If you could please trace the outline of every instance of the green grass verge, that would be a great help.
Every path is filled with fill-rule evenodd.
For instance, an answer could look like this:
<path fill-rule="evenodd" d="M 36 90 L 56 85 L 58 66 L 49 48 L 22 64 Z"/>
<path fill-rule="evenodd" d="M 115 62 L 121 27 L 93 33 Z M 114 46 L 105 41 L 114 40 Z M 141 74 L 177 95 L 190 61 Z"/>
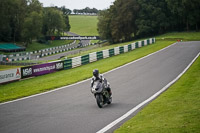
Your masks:
<path fill-rule="evenodd" d="M 169 33 L 162 35 L 158 36 L 157 39 L 168 40 L 177 40 L 179 39 L 183 41 L 199 41 L 200 39 L 200 32 L 172 32 L 174 33 Z"/>
<path fill-rule="evenodd" d="M 0 65 L 0 71 L 4 71 L 5 70 L 17 68 L 22 67 L 20 66 L 16 66 L 4 65 Z"/>
<path fill-rule="evenodd" d="M 97 23 L 98 21 L 97 16 L 93 16 L 79 15 L 69 15 L 69 20 L 71 27 L 70 32 L 78 34 L 84 36 L 98 36 L 97 27 Z"/>
<path fill-rule="evenodd" d="M 58 72 L 33 78 L 7 84 L 1 85 L 0 86 L 0 102 L 8 101 L 11 100 L 34 94 L 40 93 L 45 91 L 54 89 L 63 86 L 67 85 L 86 79 L 90 78 L 93 74 L 91 73 L 93 69 L 98 68 L 100 71 L 102 73 L 110 70 L 137 59 L 149 54 L 165 47 L 173 43 L 173 41 L 158 41 L 154 44 L 150 45 L 140 48 L 134 50 L 130 52 L 115 56 L 114 56 L 110 58 L 100 60 L 100 61 L 78 67 L 73 69 L 65 70 Z"/>
<path fill-rule="evenodd" d="M 147 106 L 140 112 L 134 117 L 128 121 L 115 131 L 115 133 L 199 133 L 200 129 L 200 72 L 200 57 L 196 61 L 186 73 L 173 85 L 165 92 Z"/>

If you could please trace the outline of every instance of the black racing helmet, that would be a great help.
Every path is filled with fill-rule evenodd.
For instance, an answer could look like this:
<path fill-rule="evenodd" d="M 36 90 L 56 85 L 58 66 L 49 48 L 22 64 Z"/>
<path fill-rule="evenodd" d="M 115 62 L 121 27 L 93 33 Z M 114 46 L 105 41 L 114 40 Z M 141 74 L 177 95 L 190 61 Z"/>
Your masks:
<path fill-rule="evenodd" d="M 98 77 L 99 75 L 99 71 L 100 70 L 96 69 L 94 70 L 93 71 L 93 76 Z"/>

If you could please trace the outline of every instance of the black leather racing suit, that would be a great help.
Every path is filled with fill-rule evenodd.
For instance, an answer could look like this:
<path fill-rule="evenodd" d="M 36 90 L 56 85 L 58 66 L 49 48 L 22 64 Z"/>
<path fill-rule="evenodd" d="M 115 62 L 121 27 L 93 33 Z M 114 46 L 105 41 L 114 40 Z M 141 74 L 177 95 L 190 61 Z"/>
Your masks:
<path fill-rule="evenodd" d="M 100 82 L 104 82 L 105 85 L 107 90 L 108 90 L 109 94 L 112 95 L 112 94 L 109 82 L 105 79 L 107 78 L 103 78 L 105 77 L 101 74 L 100 73 L 98 77 L 93 76 L 91 80 L 91 87 L 93 87 L 93 85 L 96 80 L 100 80 Z"/>

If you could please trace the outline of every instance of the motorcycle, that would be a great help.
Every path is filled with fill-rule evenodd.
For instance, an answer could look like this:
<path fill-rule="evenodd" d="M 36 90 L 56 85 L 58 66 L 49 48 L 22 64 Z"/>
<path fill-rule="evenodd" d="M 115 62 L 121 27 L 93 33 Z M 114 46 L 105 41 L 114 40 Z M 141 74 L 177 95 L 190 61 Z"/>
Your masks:
<path fill-rule="evenodd" d="M 111 104 L 112 100 L 112 98 L 106 88 L 105 83 L 100 82 L 100 80 L 96 80 L 98 81 L 95 81 L 91 89 L 91 91 L 94 95 L 95 96 L 98 107 L 100 108 L 104 107 L 102 106 L 107 103 L 107 104 Z"/>

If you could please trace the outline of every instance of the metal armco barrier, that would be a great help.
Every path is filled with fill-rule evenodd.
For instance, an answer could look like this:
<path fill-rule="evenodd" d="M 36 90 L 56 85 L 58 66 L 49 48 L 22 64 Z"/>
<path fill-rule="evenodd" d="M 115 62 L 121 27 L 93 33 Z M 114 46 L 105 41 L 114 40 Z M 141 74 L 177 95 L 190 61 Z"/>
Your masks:
<path fill-rule="evenodd" d="M 89 54 L 87 55 L 81 56 L 81 63 L 82 65 L 90 63 L 89 62 Z"/>
<path fill-rule="evenodd" d="M 130 43 L 128 46 L 128 51 L 131 51 L 132 49 L 132 45 Z"/>
<path fill-rule="evenodd" d="M 64 60 L 64 69 L 71 69 L 72 67 L 72 59 L 66 59 L 68 60 Z"/>
<path fill-rule="evenodd" d="M 97 55 L 97 60 L 103 59 L 103 51 L 98 52 L 96 53 Z"/>
<path fill-rule="evenodd" d="M 149 39 L 137 42 L 131 44 L 118 47 L 117 47 L 110 49 L 102 50 L 104 51 L 95 52 L 82 56 L 71 58 L 73 59 L 68 59 L 64 61 L 64 69 L 68 69 L 77 67 L 83 65 L 106 58 L 111 57 L 115 55 L 121 54 L 135 49 L 136 48 L 137 48 L 151 44 L 153 42 L 155 42 L 155 38 L 150 38 L 152 39 Z"/>
<path fill-rule="evenodd" d="M 121 55 L 123 52 L 124 54 L 124 47 L 122 47 L 124 46 L 120 47 L 119 51 Z"/>
<path fill-rule="evenodd" d="M 114 55 L 114 49 L 109 49 L 109 57 L 115 56 Z"/>
<path fill-rule="evenodd" d="M 155 38 L 151 38 L 149 39 L 137 42 L 131 44 L 104 50 L 97 52 L 95 52 L 82 56 L 75 57 L 71 59 L 67 59 L 63 61 L 59 61 L 51 62 L 43 64 L 30 66 L 29 67 L 25 67 L 14 69 L 4 71 L 0 71 L 0 84 L 3 83 L 18 80 L 30 77 L 38 76 L 55 72 L 61 70 L 65 69 L 63 70 L 74 68 L 83 65 L 93 62 L 116 55 L 122 54 L 126 52 L 130 51 L 143 46 L 149 45 L 155 42 Z"/>
<path fill-rule="evenodd" d="M 95 51 L 94 53 L 90 53 L 89 55 L 90 59 L 89 57 L 90 61 L 91 62 L 97 61 L 97 55 Z"/>

